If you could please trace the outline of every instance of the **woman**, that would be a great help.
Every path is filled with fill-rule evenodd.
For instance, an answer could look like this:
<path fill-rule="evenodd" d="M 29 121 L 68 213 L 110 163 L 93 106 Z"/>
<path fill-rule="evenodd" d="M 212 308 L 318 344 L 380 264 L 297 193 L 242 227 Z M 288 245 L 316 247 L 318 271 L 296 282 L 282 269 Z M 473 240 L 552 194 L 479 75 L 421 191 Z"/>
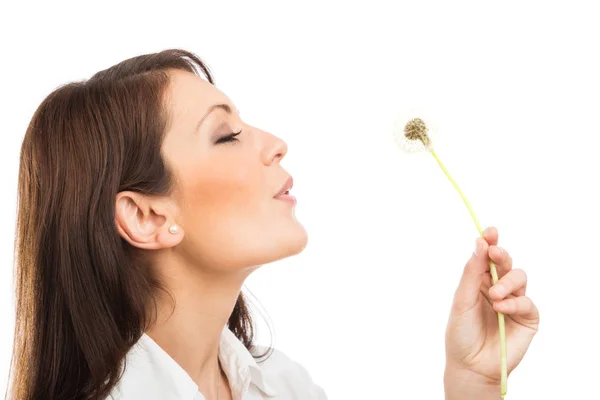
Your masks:
<path fill-rule="evenodd" d="M 275 399 L 326 399 L 324 391 L 312 381 L 305 369 L 278 351 L 254 347 L 252 323 L 241 289 L 246 277 L 261 265 L 299 253 L 306 246 L 307 234 L 294 215 L 294 200 L 287 195 L 293 181 L 279 164 L 288 149 L 281 139 L 242 122 L 231 100 L 215 87 L 210 73 L 200 59 L 185 50 L 170 50 L 129 59 L 98 73 L 87 81 L 67 84 L 50 93 L 35 112 L 24 139 L 21 155 L 16 249 L 17 263 L 17 315 L 13 361 L 12 399 Z M 506 312 L 509 372 L 520 362 L 538 328 L 538 310 L 525 295 L 526 275 L 513 267 L 510 256 L 498 246 L 498 231 L 489 227 L 467 263 L 453 303 L 446 336 L 447 359 L 445 379 L 446 399 L 498 399 L 499 353 L 496 311 Z M 493 288 L 488 270 L 488 256 L 498 264 L 501 280 Z"/>

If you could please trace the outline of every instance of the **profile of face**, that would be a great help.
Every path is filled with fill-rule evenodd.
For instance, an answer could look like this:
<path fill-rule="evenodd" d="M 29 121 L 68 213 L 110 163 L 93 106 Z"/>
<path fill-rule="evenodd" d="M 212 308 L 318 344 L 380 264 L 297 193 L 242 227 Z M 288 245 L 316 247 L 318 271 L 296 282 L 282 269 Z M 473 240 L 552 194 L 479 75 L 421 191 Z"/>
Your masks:
<path fill-rule="evenodd" d="M 119 234 L 135 247 L 158 251 L 163 255 L 177 258 L 182 264 L 214 272 L 230 272 L 246 270 L 299 253 L 307 244 L 307 233 L 295 216 L 295 205 L 291 202 L 275 198 L 291 176 L 279 165 L 287 150 L 287 144 L 276 136 L 244 123 L 232 101 L 214 86 L 199 76 L 186 71 L 170 70 L 171 79 L 165 103 L 169 115 L 166 132 L 161 151 L 165 163 L 174 176 L 173 191 L 166 197 L 152 197 L 130 191 L 117 194 L 116 219 Z M 168 230 L 174 223 L 179 227 L 175 234 Z"/>

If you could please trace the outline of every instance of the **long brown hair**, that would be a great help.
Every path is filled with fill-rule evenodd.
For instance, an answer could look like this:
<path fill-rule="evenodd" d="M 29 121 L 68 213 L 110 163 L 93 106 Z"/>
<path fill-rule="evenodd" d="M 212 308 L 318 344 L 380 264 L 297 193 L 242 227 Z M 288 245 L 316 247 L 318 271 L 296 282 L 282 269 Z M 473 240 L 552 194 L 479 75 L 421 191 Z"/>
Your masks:
<path fill-rule="evenodd" d="M 21 150 L 18 189 L 18 212 L 15 245 L 16 320 L 11 373 L 10 398 L 14 400 L 47 399 L 104 399 L 120 378 L 125 355 L 152 323 L 147 306 L 155 301 L 158 290 L 169 291 L 143 266 L 143 258 L 118 234 L 115 224 L 115 200 L 118 192 L 127 190 L 153 195 L 167 195 L 172 187 L 172 176 L 161 156 L 161 146 L 169 118 L 165 104 L 169 79 L 168 69 L 180 69 L 204 76 L 213 85 L 213 77 L 204 62 L 191 52 L 172 49 L 128 59 L 97 73 L 88 80 L 63 85 L 48 95 L 35 112 L 26 132 Z M 228 323 L 229 328 L 249 350 L 253 349 L 253 322 L 244 296 L 241 292 Z"/>

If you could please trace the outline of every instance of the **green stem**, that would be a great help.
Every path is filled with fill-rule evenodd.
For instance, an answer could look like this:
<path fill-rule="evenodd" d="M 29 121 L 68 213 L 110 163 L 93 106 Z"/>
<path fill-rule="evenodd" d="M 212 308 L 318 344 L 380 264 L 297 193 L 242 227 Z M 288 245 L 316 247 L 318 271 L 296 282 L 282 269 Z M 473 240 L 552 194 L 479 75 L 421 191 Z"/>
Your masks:
<path fill-rule="evenodd" d="M 501 373 L 501 397 L 504 398 L 507 392 L 507 367 L 506 344 L 506 335 L 504 314 L 499 312 L 498 313 L 498 317 L 500 340 Z M 428 149 L 434 157 L 441 168 L 461 197 L 471 216 L 482 239 L 484 235 L 478 220 L 468 200 L 441 161 L 433 149 L 433 148 Z M 498 281 L 498 276 L 495 264 L 491 259 L 489 262 L 493 285 Z"/>

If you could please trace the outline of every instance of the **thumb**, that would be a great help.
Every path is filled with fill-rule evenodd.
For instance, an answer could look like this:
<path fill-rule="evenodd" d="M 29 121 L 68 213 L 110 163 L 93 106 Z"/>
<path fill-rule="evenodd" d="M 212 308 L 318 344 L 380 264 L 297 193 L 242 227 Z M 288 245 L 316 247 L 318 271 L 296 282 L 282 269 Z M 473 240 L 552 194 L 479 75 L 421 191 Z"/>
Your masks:
<path fill-rule="evenodd" d="M 488 242 L 479 236 L 476 240 L 475 250 L 465 266 L 462 276 L 455 294 L 453 305 L 453 313 L 458 314 L 466 312 L 477 304 L 482 284 L 486 276 L 486 272 L 489 271 Z"/>

